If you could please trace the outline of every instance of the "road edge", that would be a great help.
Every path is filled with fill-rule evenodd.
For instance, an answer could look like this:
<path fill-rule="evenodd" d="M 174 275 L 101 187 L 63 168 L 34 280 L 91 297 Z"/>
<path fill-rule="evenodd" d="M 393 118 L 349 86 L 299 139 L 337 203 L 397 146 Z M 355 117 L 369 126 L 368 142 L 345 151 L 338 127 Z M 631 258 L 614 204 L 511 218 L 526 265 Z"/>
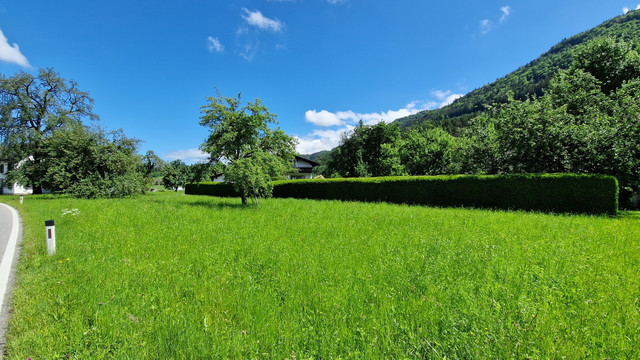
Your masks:
<path fill-rule="evenodd" d="M 11 213 L 13 218 L 12 223 L 12 230 L 5 250 L 0 263 L 0 359 L 2 359 L 5 353 L 6 338 L 6 332 L 8 327 L 11 310 L 11 303 L 10 299 L 13 283 L 15 279 L 15 264 L 19 255 L 19 251 L 18 244 L 21 239 L 22 229 L 20 215 L 16 209 L 4 203 L 0 203 L 0 206 L 4 206 L 8 208 Z"/>

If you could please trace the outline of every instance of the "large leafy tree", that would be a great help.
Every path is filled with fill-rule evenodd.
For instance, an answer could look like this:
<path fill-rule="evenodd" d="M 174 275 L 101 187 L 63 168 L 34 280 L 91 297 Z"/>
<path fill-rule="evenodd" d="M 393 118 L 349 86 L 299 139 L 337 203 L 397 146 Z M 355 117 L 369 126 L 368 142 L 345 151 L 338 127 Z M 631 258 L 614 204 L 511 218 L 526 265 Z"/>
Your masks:
<path fill-rule="evenodd" d="M 233 182 L 234 187 L 240 192 L 243 205 L 247 203 L 247 197 L 270 196 L 269 182 L 282 177 L 292 167 L 291 163 L 295 153 L 295 139 L 287 135 L 278 128 L 272 129 L 270 125 L 277 125 L 276 115 L 269 112 L 259 99 L 242 104 L 241 93 L 236 97 L 223 97 L 219 92 L 217 97 L 207 97 L 208 104 L 201 108 L 201 114 L 200 124 L 209 128 L 210 134 L 200 148 L 204 151 L 209 153 L 212 161 L 221 161 L 227 164 L 224 173 L 226 181 Z"/>
<path fill-rule="evenodd" d="M 11 77 L 0 79 L 0 152 L 5 159 L 15 164 L 24 159 L 28 158 L 31 163 L 36 165 L 30 171 L 23 174 L 27 182 L 33 186 L 36 193 L 41 192 L 42 167 L 37 165 L 42 162 L 45 155 L 43 145 L 46 139 L 52 135 L 56 130 L 73 123 L 80 123 L 83 118 L 98 119 L 93 112 L 93 100 L 87 92 L 81 91 L 73 80 L 65 80 L 51 68 L 39 69 L 36 76 L 23 72 L 18 73 Z"/>
<path fill-rule="evenodd" d="M 108 133 L 99 128 L 92 130 L 78 123 L 73 123 L 57 130 L 44 140 L 40 147 L 43 153 L 42 161 L 38 164 L 32 163 L 24 164 L 17 172 L 40 167 L 34 171 L 43 175 L 40 180 L 44 187 L 56 193 L 63 193 L 85 198 L 123 197 L 138 194 L 143 190 L 143 175 L 140 171 L 139 164 L 140 160 L 136 152 L 139 140 L 126 137 L 121 131 L 115 131 Z"/>

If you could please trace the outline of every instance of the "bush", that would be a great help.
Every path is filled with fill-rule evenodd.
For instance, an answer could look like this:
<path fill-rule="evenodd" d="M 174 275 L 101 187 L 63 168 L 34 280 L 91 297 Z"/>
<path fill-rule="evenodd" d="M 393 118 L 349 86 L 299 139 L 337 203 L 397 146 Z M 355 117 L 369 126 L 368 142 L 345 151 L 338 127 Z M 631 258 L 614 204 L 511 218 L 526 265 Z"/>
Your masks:
<path fill-rule="evenodd" d="M 201 182 L 203 183 L 186 184 L 185 189 L 185 194 L 198 195 L 204 195 L 220 197 L 240 197 L 239 193 L 235 190 L 231 184 L 216 182 Z"/>
<path fill-rule="evenodd" d="M 445 207 L 465 207 L 569 213 L 603 214 L 616 215 L 618 208 L 618 182 L 614 177 L 602 175 L 568 174 L 516 174 L 514 175 L 492 175 L 480 176 L 470 175 L 360 178 L 280 181 L 274 182 L 273 196 L 279 198 L 297 198 L 396 203 Z M 231 185 L 220 183 L 187 184 L 186 194 L 232 197 L 239 196 Z"/>
<path fill-rule="evenodd" d="M 273 197 L 283 197 L 400 203 L 432 206 L 453 207 L 457 206 L 502 209 L 616 215 L 618 207 L 618 184 L 615 177 L 600 175 L 556 174 L 521 174 L 515 175 L 474 176 L 468 175 L 444 176 L 395 177 L 333 179 L 275 182 Z"/>

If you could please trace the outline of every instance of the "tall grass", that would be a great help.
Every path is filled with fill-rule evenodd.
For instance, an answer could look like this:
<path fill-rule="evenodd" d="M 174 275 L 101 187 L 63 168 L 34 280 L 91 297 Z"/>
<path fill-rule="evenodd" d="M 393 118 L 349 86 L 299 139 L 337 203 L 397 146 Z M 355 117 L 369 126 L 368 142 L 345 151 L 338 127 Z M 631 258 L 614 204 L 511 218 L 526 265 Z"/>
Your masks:
<path fill-rule="evenodd" d="M 238 200 L 160 193 L 134 199 L 114 200 L 81 200 L 53 197 L 27 197 L 23 206 L 10 196 L 0 199 L 20 209 L 26 227 L 6 351 L 9 359 L 42 358 L 163 358 L 404 358 L 640 358 L 640 219 L 629 216 L 616 218 L 415 207 L 396 205 L 279 199 L 265 200 L 257 207 L 241 207 Z M 43 223 L 49 219 L 56 219 L 57 255 L 47 257 Z"/>

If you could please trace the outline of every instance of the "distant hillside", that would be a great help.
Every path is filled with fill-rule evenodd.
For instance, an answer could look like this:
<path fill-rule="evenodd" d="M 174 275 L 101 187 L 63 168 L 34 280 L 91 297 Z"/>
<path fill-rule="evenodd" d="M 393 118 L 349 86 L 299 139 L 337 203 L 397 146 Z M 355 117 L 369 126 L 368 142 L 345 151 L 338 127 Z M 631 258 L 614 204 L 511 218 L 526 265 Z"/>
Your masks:
<path fill-rule="evenodd" d="M 322 158 L 330 153 L 330 150 L 325 150 L 310 154 L 302 154 L 301 157 L 314 161 L 319 162 Z"/>
<path fill-rule="evenodd" d="M 463 127 L 478 113 L 484 110 L 487 105 L 506 102 L 509 92 L 513 92 L 516 99 L 524 99 L 532 95 L 541 95 L 548 85 L 553 76 L 561 69 L 565 69 L 569 67 L 572 61 L 572 48 L 599 36 L 607 36 L 632 41 L 640 40 L 640 9 L 609 20 L 600 25 L 582 33 L 562 41 L 535 60 L 502 78 L 471 92 L 457 100 L 453 103 L 440 109 L 423 111 L 413 115 L 395 120 L 403 127 L 409 127 L 418 126 L 429 122 L 444 128 L 455 133 L 456 129 Z"/>

